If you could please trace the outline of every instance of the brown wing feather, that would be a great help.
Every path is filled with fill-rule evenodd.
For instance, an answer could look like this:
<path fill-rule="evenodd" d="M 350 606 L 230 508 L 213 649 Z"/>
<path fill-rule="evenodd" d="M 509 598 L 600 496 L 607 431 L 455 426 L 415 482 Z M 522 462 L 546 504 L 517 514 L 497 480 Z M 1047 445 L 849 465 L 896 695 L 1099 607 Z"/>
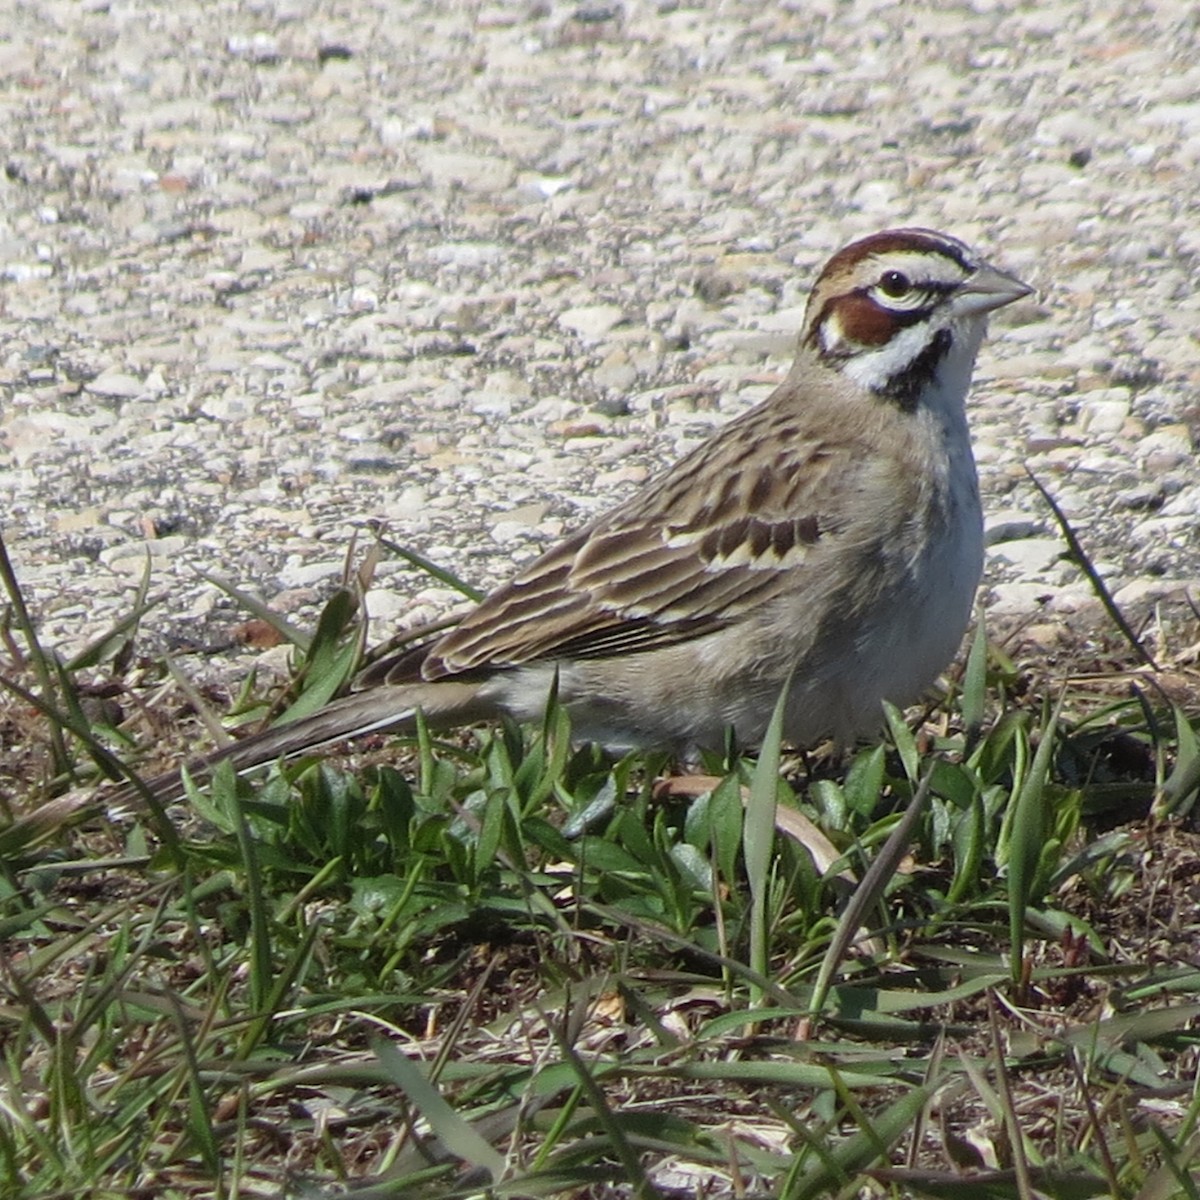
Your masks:
<path fill-rule="evenodd" d="M 724 626 L 778 593 L 789 571 L 815 548 L 824 553 L 841 526 L 830 518 L 856 471 L 854 451 L 803 438 L 789 410 L 768 406 L 744 415 L 638 494 L 554 548 L 494 592 L 431 647 L 420 663 L 421 676 L 430 680 L 489 667 L 502 667 L 559 657 L 585 657 L 643 651 L 699 637 Z M 716 495 L 696 495 L 696 478 L 722 481 Z M 780 448 L 765 464 L 755 443 L 763 438 Z"/>

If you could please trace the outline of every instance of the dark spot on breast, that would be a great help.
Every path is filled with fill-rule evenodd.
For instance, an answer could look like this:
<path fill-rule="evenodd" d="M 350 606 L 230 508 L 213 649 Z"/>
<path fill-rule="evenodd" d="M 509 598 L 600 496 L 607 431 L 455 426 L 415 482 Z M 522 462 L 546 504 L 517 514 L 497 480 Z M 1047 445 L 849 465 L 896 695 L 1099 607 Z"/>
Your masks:
<path fill-rule="evenodd" d="M 922 391 L 933 379 L 942 360 L 949 350 L 952 343 L 952 336 L 948 330 L 943 329 L 937 333 L 926 348 L 912 360 L 904 370 L 891 377 L 881 392 L 906 412 L 914 411 L 918 406 Z"/>

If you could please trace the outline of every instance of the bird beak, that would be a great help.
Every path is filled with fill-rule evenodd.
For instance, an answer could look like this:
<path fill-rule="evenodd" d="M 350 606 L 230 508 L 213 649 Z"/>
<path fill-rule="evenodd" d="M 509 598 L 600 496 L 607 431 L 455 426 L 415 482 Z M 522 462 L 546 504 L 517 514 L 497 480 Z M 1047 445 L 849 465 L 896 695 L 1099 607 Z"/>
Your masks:
<path fill-rule="evenodd" d="M 954 308 L 963 315 L 981 315 L 1004 306 L 1033 293 L 1034 289 L 1012 275 L 984 263 L 960 286 L 954 296 Z"/>

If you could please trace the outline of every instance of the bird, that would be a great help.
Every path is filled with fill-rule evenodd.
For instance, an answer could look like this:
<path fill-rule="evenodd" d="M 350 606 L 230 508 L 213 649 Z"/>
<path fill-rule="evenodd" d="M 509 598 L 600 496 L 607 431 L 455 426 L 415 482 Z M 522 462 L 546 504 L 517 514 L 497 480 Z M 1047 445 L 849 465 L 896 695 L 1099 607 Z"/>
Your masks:
<path fill-rule="evenodd" d="M 552 689 L 570 717 L 573 738 L 615 753 L 659 747 L 685 757 L 707 748 L 760 743 L 784 687 L 783 730 L 789 743 L 806 748 L 830 739 L 846 745 L 882 727 L 884 700 L 901 706 L 917 699 L 955 657 L 968 624 L 984 561 L 982 508 L 965 404 L 989 313 L 1031 294 L 1032 289 L 947 233 L 916 227 L 884 230 L 851 242 L 826 261 L 809 294 L 791 371 L 765 400 L 727 423 L 633 494 L 554 545 L 488 595 L 450 630 L 370 664 L 353 680 L 347 694 L 295 722 L 251 735 L 188 765 L 198 779 L 227 759 L 237 772 L 370 733 L 413 730 L 418 709 L 434 730 L 508 717 L 521 722 L 540 721 Z M 159 797 L 182 792 L 177 770 L 149 783 Z"/>

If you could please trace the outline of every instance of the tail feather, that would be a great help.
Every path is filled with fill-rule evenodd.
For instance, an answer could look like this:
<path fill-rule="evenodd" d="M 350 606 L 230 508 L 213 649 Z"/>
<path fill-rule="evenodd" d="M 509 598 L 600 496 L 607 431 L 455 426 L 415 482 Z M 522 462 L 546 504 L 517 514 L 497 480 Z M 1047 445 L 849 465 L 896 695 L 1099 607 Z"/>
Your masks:
<path fill-rule="evenodd" d="M 435 727 L 468 723 L 492 714 L 477 702 L 478 684 L 443 682 L 435 684 L 407 685 L 374 688 L 333 701 L 309 717 L 238 740 L 214 752 L 187 762 L 186 771 L 194 781 L 207 780 L 219 764 L 229 762 L 237 773 L 343 741 L 378 732 L 398 732 L 413 729 L 419 708 Z M 184 795 L 183 768 L 177 768 L 144 782 L 160 803 L 172 802 Z M 111 803 L 136 802 L 142 791 L 133 785 L 125 785 L 111 799 Z"/>

